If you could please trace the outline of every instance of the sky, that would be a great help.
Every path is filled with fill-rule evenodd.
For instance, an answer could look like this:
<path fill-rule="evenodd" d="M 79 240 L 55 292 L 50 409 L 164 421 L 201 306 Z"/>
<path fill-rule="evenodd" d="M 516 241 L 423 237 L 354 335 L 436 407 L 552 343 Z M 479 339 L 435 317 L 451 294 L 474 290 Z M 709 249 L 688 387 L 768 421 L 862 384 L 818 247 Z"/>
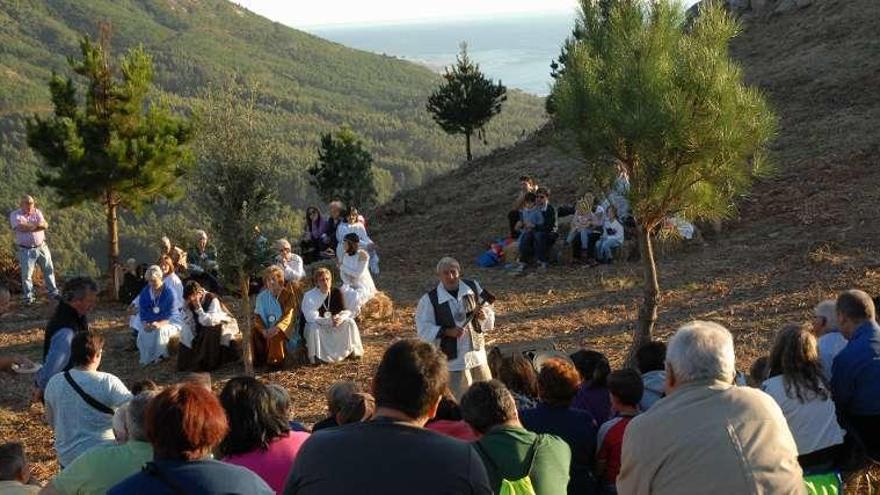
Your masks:
<path fill-rule="evenodd" d="M 578 0 L 317 0 L 301 0 L 297 1 L 285 0 L 233 0 L 237 3 L 256 13 L 275 21 L 297 28 L 326 27 L 337 25 L 358 25 L 436 20 L 554 12 L 574 12 Z"/>

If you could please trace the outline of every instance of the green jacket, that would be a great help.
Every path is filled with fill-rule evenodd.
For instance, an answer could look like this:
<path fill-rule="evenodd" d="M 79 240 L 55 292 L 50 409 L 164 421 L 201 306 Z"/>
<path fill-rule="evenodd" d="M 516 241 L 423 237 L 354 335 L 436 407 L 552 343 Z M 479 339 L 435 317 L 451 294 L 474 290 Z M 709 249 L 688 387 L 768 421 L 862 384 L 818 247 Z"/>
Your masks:
<path fill-rule="evenodd" d="M 478 451 L 486 468 L 493 491 L 498 494 L 502 479 L 517 480 L 528 474 L 528 456 L 530 448 L 538 438 L 537 434 L 520 427 L 499 426 L 490 430 L 476 442 Z M 569 478 L 569 470 L 571 455 L 568 445 L 559 437 L 552 435 L 543 435 L 543 440 L 535 454 L 530 477 L 536 492 L 541 495 L 566 495 Z"/>

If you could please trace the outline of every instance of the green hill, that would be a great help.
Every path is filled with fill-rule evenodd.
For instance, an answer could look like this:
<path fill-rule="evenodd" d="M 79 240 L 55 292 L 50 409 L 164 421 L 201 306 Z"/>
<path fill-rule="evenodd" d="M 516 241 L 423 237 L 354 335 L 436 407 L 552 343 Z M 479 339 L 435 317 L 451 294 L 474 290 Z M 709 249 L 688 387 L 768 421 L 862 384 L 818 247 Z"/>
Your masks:
<path fill-rule="evenodd" d="M 316 199 L 304 176 L 304 169 L 316 159 L 319 135 L 345 123 L 363 136 L 374 157 L 376 166 L 389 172 L 379 187 L 382 196 L 419 185 L 427 179 L 454 168 L 463 156 L 463 140 L 443 134 L 423 108 L 429 94 L 440 78 L 427 69 L 402 60 L 351 49 L 275 23 L 224 0 L 0 0 L 0 206 L 5 212 L 13 208 L 20 193 L 32 190 L 45 204 L 52 195 L 35 187 L 35 172 L 40 163 L 24 144 L 24 119 L 34 113 L 50 111 L 47 83 L 52 71 L 69 74 L 65 57 L 78 55 L 78 40 L 83 33 L 95 37 L 101 20 L 111 23 L 113 50 L 116 55 L 140 43 L 155 57 L 157 94 L 184 111 L 195 103 L 207 86 L 238 74 L 259 85 L 265 134 L 276 144 L 289 172 L 280 186 L 286 203 L 297 209 Z M 103 224 L 98 207 L 57 210 L 46 208 L 53 226 L 51 239 L 62 271 L 94 271 L 94 259 L 103 260 Z M 180 234 L 199 223 L 198 214 L 184 202 L 179 205 L 159 205 L 138 219 L 126 214 L 122 228 L 123 255 L 146 252 L 146 244 L 162 234 Z M 478 143 L 474 152 L 485 155 L 493 148 L 509 144 L 540 126 L 544 119 L 542 99 L 513 90 L 502 113 L 488 129 L 488 144 Z M 296 228 L 290 220 L 279 220 L 278 232 Z M 290 218 L 290 210 L 279 216 Z"/>

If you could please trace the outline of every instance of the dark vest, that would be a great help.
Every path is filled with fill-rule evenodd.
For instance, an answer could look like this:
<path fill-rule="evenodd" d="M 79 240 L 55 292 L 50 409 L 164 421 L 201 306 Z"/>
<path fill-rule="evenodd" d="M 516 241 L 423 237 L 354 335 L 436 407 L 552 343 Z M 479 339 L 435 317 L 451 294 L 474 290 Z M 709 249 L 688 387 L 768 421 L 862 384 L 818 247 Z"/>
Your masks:
<path fill-rule="evenodd" d="M 428 293 L 429 300 L 432 305 L 434 311 L 435 323 L 444 329 L 457 327 L 448 301 L 441 304 L 439 303 L 438 290 L 439 289 L 435 288 Z M 446 355 L 448 360 L 453 360 L 458 357 L 457 342 L 456 338 L 440 335 L 440 350 Z M 478 295 L 477 300 L 474 301 L 475 307 L 479 305 L 481 301 L 491 302 L 495 298 L 485 290 L 478 293 L 476 283 L 471 280 L 462 279 L 461 282 L 468 286 L 474 294 Z M 480 323 L 474 318 L 465 330 L 468 332 L 474 332 L 482 334 L 482 329 Z M 482 342 L 482 335 L 479 336 L 477 341 Z"/>
<path fill-rule="evenodd" d="M 58 331 L 63 328 L 71 328 L 76 333 L 89 330 L 87 318 L 79 314 L 74 308 L 64 301 L 60 301 L 54 313 L 47 324 L 46 330 L 44 334 L 43 353 L 43 359 L 45 359 L 49 351 L 51 340 Z"/>
<path fill-rule="evenodd" d="M 336 315 L 345 309 L 343 295 L 339 288 L 332 288 L 329 296 L 329 311 L 332 315 Z M 319 307 L 319 316 L 324 317 L 327 311 L 323 305 Z"/>
<path fill-rule="evenodd" d="M 207 311 L 212 303 L 216 297 L 213 293 L 206 292 L 203 298 L 201 306 L 203 311 Z M 194 327 L 194 333 L 197 334 L 201 332 L 205 328 L 199 321 L 198 317 L 193 310 L 191 305 L 187 304 L 188 309 L 194 314 L 192 319 Z M 221 301 L 221 307 L 223 306 Z"/>

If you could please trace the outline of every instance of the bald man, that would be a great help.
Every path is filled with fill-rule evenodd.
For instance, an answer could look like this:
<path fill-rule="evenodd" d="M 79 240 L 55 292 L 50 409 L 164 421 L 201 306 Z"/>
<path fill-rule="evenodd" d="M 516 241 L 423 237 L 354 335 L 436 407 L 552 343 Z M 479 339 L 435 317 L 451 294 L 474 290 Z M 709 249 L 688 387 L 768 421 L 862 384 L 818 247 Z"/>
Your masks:
<path fill-rule="evenodd" d="M 36 266 L 40 266 L 42 272 L 49 297 L 58 298 L 58 289 L 56 285 L 51 254 L 45 240 L 45 231 L 48 225 L 41 211 L 36 208 L 34 197 L 26 195 L 21 198 L 20 209 L 13 211 L 10 215 L 10 222 L 15 235 L 15 241 L 18 247 L 18 252 L 21 271 L 23 304 L 28 305 L 32 304 L 36 301 L 32 280 L 34 270 Z"/>

